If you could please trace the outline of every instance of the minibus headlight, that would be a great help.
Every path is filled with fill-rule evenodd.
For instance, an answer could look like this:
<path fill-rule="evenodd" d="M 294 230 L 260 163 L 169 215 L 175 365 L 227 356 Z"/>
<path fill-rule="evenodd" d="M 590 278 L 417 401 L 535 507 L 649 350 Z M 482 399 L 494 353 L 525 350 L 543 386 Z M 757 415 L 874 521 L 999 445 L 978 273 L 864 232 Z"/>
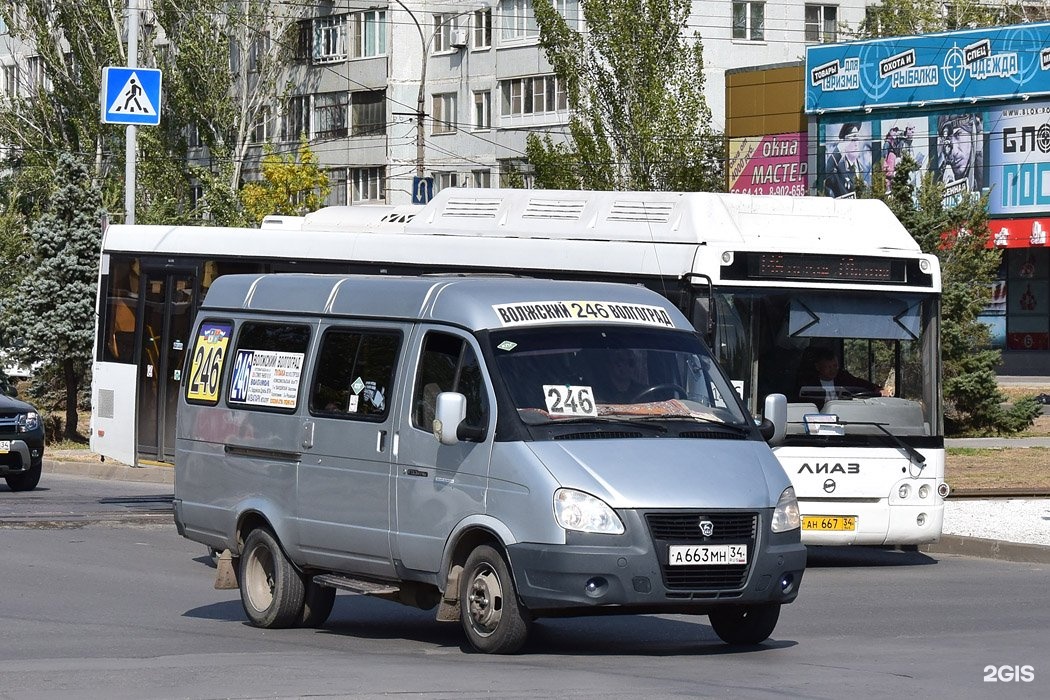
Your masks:
<path fill-rule="evenodd" d="M 603 501 L 586 493 L 571 489 L 558 489 L 554 495 L 554 509 L 557 522 L 563 529 L 602 534 L 621 534 L 626 530 L 614 511 Z"/>
<path fill-rule="evenodd" d="M 771 530 L 775 533 L 790 531 L 801 527 L 800 513 L 796 496 L 793 487 L 788 487 L 782 493 L 774 510 L 771 523 Z"/>

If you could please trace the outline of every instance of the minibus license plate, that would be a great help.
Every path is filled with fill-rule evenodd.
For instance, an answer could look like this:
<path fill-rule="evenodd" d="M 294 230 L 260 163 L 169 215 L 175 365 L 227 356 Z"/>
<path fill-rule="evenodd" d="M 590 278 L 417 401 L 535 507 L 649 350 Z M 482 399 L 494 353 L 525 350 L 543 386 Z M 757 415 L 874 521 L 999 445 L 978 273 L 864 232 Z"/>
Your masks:
<path fill-rule="evenodd" d="M 724 565 L 741 565 L 747 563 L 747 545 L 741 544 L 731 545 L 674 545 L 669 547 L 669 566 Z"/>
<path fill-rule="evenodd" d="M 802 529 L 810 531 L 855 531 L 856 527 L 856 516 L 841 516 L 819 515 L 814 515 L 810 516 L 803 516 L 802 521 Z"/>
<path fill-rule="evenodd" d="M 0 441 L 0 454 L 7 454 L 10 450 L 10 441 L 6 440 L 2 440 L 4 441 Z"/>

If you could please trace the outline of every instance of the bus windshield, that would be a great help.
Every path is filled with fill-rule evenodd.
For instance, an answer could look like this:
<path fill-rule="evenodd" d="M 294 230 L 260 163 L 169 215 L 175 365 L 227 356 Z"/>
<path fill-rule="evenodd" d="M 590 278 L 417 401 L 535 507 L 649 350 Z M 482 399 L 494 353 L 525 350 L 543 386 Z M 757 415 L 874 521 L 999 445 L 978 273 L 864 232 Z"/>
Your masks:
<path fill-rule="evenodd" d="M 696 334 L 680 331 L 626 327 L 583 326 L 571 327 L 517 329 L 491 333 L 490 342 L 497 370 L 521 419 L 529 425 L 608 420 L 641 422 L 668 419 L 727 425 L 743 430 L 749 423 L 731 387 Z"/>
<path fill-rule="evenodd" d="M 788 443 L 805 444 L 815 438 L 822 444 L 869 435 L 936 436 L 942 433 L 937 393 L 936 304 L 934 296 L 911 294 L 873 294 L 783 289 L 735 291 L 716 295 L 719 358 L 732 380 L 744 387 L 743 395 L 759 406 L 766 394 L 783 392 L 788 398 Z"/>

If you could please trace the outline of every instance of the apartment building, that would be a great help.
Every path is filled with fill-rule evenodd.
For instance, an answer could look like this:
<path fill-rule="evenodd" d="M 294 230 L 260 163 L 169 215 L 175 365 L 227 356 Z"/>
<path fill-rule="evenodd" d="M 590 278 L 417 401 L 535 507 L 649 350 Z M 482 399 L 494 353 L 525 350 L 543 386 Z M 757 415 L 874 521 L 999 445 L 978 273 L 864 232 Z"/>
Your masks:
<path fill-rule="evenodd" d="M 256 179 L 264 142 L 287 151 L 303 133 L 332 181 L 331 204 L 412 202 L 415 177 L 433 178 L 433 191 L 456 186 L 497 186 L 513 172 L 523 172 L 526 137 L 531 132 L 549 133 L 556 141 L 565 137 L 569 115 L 566 92 L 539 45 L 532 0 L 312 0 L 298 24 L 295 54 L 283 75 L 290 90 L 283 104 L 274 105 L 255 127 L 243 178 Z M 864 17 L 865 0 L 818 3 L 789 0 L 738 2 L 731 0 L 694 0 L 687 30 L 699 32 L 705 48 L 706 92 L 716 130 L 723 128 L 725 116 L 725 70 L 804 59 L 806 45 L 840 41 L 842 25 L 856 26 Z M 35 80 L 32 50 L 13 41 L 4 27 L 0 27 L 0 98 Z M 572 26 L 581 26 L 580 0 L 554 0 L 555 5 Z"/>

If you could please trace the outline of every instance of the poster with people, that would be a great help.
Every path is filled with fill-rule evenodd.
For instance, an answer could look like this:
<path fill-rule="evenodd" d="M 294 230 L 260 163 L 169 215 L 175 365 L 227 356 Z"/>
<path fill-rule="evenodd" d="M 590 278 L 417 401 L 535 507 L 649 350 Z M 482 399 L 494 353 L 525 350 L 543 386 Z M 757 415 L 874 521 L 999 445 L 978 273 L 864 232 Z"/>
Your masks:
<path fill-rule="evenodd" d="M 952 204 L 957 203 L 968 193 L 979 193 L 984 187 L 984 172 L 983 121 L 980 113 L 965 113 L 963 114 L 944 114 L 937 116 L 937 150 L 936 177 L 944 186 L 944 198 L 946 203 Z"/>
<path fill-rule="evenodd" d="M 930 166 L 929 147 L 930 138 L 928 117 L 910 117 L 890 120 L 884 118 L 880 123 L 882 135 L 881 153 L 882 165 L 888 191 L 892 186 L 892 181 L 898 166 L 907 155 L 918 167 L 912 173 L 910 179 L 913 186 L 917 189 Z"/>
<path fill-rule="evenodd" d="M 855 198 L 858 182 L 870 186 L 871 180 L 872 151 L 871 146 L 871 124 L 857 121 L 839 123 L 830 123 L 825 126 L 825 156 L 822 191 L 827 195 L 837 198 Z"/>

